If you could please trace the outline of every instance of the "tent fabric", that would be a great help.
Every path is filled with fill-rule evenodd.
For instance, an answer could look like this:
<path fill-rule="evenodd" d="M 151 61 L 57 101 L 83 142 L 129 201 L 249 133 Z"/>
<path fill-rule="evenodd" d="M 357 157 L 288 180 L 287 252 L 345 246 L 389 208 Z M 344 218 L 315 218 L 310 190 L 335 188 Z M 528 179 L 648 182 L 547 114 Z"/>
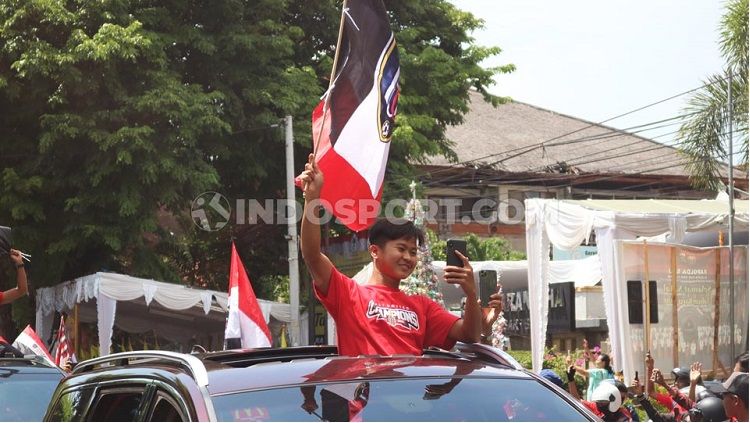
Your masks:
<path fill-rule="evenodd" d="M 109 351 L 111 334 L 117 306 L 110 305 L 110 299 L 114 304 L 118 301 L 132 301 L 143 297 L 147 305 L 153 301 L 170 310 L 185 310 L 199 306 L 206 315 L 213 309 L 227 312 L 228 296 L 225 292 L 197 289 L 180 285 L 139 278 L 120 274 L 99 272 L 95 274 L 89 275 L 51 287 L 38 289 L 36 296 L 36 328 L 42 339 L 48 339 L 51 333 L 53 320 L 55 312 L 71 311 L 77 303 L 86 302 L 93 298 L 97 299 L 97 311 L 99 323 L 100 352 Z M 282 322 L 290 322 L 291 312 L 289 305 L 258 299 L 264 319 L 268 322 L 271 317 Z"/>
<path fill-rule="evenodd" d="M 594 255 L 578 260 L 558 260 L 550 262 L 549 271 L 549 279 L 550 283 L 574 282 L 576 288 L 596 286 L 601 280 L 601 267 L 598 255 Z M 474 271 L 489 270 L 496 270 L 501 276 L 501 285 L 503 271 L 528 270 L 528 260 L 506 261 L 471 261 L 470 263 Z M 372 273 L 372 263 L 368 263 L 352 278 L 359 284 L 365 284 Z M 444 269 L 446 265 L 445 261 L 433 261 L 432 265 L 439 282 L 443 282 Z"/>
<path fill-rule="evenodd" d="M 618 279 L 616 245 L 619 240 L 634 239 L 638 237 L 650 237 L 669 233 L 670 240 L 682 240 L 687 232 L 694 232 L 726 229 L 728 225 L 728 202 L 719 200 L 580 200 L 526 199 L 527 253 L 529 264 L 529 286 L 532 310 L 530 314 L 533 369 L 537 371 L 541 370 L 548 302 L 545 297 L 548 292 L 549 276 L 549 245 L 564 249 L 572 249 L 583 243 L 594 229 L 597 236 L 597 248 L 601 266 L 606 311 L 614 360 L 621 365 L 626 375 L 633 374 L 633 364 L 623 348 L 626 310 L 619 298 L 624 298 L 624 282 Z M 748 201 L 736 200 L 735 228 L 748 228 Z"/>

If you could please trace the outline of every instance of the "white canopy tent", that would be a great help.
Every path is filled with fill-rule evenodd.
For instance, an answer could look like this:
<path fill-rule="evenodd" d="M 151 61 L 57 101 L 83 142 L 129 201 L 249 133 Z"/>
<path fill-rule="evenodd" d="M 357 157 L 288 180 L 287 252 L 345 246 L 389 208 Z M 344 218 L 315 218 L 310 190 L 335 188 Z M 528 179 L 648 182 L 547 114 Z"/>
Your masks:
<path fill-rule="evenodd" d="M 594 255 L 580 260 L 564 260 L 551 262 L 549 270 L 549 283 L 555 283 L 574 282 L 576 288 L 593 286 L 601 281 L 601 269 L 598 256 Z M 524 260 L 517 261 L 474 261 L 470 262 L 475 274 L 475 281 L 478 289 L 478 272 L 484 270 L 495 270 L 501 277 L 501 284 L 505 290 L 523 288 L 527 286 L 527 277 L 528 261 Z M 443 295 L 444 302 L 448 308 L 458 305 L 464 294 L 461 288 L 444 281 L 444 269 L 446 265 L 445 261 L 433 261 L 432 266 L 438 278 L 438 289 Z M 362 284 L 366 283 L 372 273 L 372 262 L 359 271 L 353 278 L 357 283 Z"/>
<path fill-rule="evenodd" d="M 623 337 L 628 323 L 627 314 L 627 302 L 623 301 L 625 286 L 617 270 L 616 242 L 622 240 L 632 240 L 638 237 L 650 237 L 668 233 L 667 242 L 680 243 L 687 232 L 714 231 L 726 230 L 728 226 L 728 202 L 715 200 L 580 200 L 529 199 L 525 201 L 526 241 L 529 270 L 529 283 L 532 359 L 534 371 L 539 371 L 542 365 L 547 322 L 548 292 L 553 265 L 549 257 L 550 244 L 562 250 L 573 250 L 595 233 L 598 253 L 600 261 L 603 290 L 613 358 L 627 375 L 633 374 L 634 364 L 631 355 L 626 352 L 627 342 Z M 739 230 L 748 228 L 748 201 L 735 201 L 735 228 Z"/>
<path fill-rule="evenodd" d="M 36 296 L 36 330 L 42 339 L 49 339 L 55 312 L 71 312 L 77 303 L 91 306 L 90 300 L 95 299 L 95 315 L 88 316 L 90 321 L 97 322 L 100 355 L 108 355 L 111 350 L 111 341 L 116 315 L 118 327 L 130 332 L 158 331 L 167 338 L 191 337 L 191 326 L 194 331 L 200 321 L 222 335 L 228 300 L 228 293 L 191 288 L 186 286 L 133 277 L 120 274 L 99 272 L 51 287 L 38 289 Z M 271 317 L 282 322 L 290 322 L 290 305 L 258 299 L 259 305 L 267 323 Z M 118 302 L 123 302 L 122 306 L 129 312 L 117 315 Z M 159 306 L 151 306 L 154 299 Z M 177 330 L 181 322 L 183 330 Z"/>

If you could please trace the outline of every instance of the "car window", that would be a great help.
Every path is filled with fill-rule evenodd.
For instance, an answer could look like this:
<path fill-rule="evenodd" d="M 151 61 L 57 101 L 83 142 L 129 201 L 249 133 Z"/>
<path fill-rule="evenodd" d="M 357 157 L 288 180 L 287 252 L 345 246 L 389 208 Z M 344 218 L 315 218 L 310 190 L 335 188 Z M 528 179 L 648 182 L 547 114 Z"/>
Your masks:
<path fill-rule="evenodd" d="M 454 378 L 450 379 L 413 379 L 373 380 L 366 382 L 310 385 L 301 387 L 273 389 L 221 395 L 212 398 L 219 421 L 350 421 L 354 420 L 379 421 L 586 421 L 586 417 L 563 398 L 535 380 L 500 378 Z"/>
<path fill-rule="evenodd" d="M 145 392 L 145 387 L 142 389 L 119 389 L 105 390 L 101 392 L 93 407 L 93 409 L 88 420 L 93 421 L 116 421 L 120 422 L 137 421 L 140 404 Z"/>
<path fill-rule="evenodd" d="M 148 420 L 152 422 L 178 422 L 185 421 L 177 405 L 172 400 L 158 392 L 156 401 Z"/>
<path fill-rule="evenodd" d="M 68 422 L 69 421 L 82 421 L 86 408 L 93 394 L 93 388 L 70 390 L 61 395 L 55 404 L 46 421 Z"/>
<path fill-rule="evenodd" d="M 63 375 L 58 373 L 27 373 L 11 367 L 2 367 L 0 371 L 0 421 L 39 421 L 43 418 L 56 387 Z"/>

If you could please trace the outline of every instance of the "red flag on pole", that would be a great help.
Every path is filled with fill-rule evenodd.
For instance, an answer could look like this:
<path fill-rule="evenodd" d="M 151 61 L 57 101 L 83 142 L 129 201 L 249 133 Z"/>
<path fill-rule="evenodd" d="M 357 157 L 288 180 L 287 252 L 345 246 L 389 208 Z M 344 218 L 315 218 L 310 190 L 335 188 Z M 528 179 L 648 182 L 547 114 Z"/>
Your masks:
<path fill-rule="evenodd" d="M 72 349 L 69 341 L 66 335 L 65 321 L 64 316 L 61 316 L 60 323 L 56 338 L 56 347 L 54 359 L 55 363 L 58 367 L 62 367 L 65 365 L 66 361 L 70 359 L 72 355 Z"/>
<path fill-rule="evenodd" d="M 268 327 L 266 323 L 244 267 L 237 253 L 234 242 L 232 246 L 229 280 L 228 316 L 225 329 L 225 348 L 245 348 L 270 347 L 272 338 Z"/>
<path fill-rule="evenodd" d="M 378 214 L 391 137 L 393 132 L 399 93 L 399 59 L 394 36 L 382 0 L 357 0 L 344 2 L 340 35 L 331 85 L 312 115 L 313 139 L 315 143 L 316 159 L 326 181 L 321 192 L 321 203 L 341 222 L 354 231 L 365 229 L 373 224 Z"/>
<path fill-rule="evenodd" d="M 30 325 L 27 325 L 23 332 L 16 338 L 12 345 L 14 347 L 26 354 L 31 354 L 39 356 L 53 366 L 55 365 L 54 361 L 47 348 Z"/>

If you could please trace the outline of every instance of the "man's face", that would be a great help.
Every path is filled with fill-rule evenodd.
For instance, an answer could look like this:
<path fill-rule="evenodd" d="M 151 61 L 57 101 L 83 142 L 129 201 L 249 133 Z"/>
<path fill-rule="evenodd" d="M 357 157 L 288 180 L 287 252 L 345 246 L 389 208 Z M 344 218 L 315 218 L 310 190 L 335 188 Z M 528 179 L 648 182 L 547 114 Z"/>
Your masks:
<path fill-rule="evenodd" d="M 739 413 L 741 407 L 743 407 L 743 404 L 740 398 L 736 395 L 728 392 L 722 395 L 722 400 L 724 407 L 726 416 L 730 418 L 733 417 L 737 418 L 740 414 Z"/>
<path fill-rule="evenodd" d="M 375 245 L 371 252 L 375 257 L 375 264 L 380 272 L 387 277 L 397 280 L 401 280 L 409 276 L 413 271 L 416 266 L 417 260 L 417 245 L 415 239 L 405 239 L 400 239 L 387 241 L 382 248 Z"/>

